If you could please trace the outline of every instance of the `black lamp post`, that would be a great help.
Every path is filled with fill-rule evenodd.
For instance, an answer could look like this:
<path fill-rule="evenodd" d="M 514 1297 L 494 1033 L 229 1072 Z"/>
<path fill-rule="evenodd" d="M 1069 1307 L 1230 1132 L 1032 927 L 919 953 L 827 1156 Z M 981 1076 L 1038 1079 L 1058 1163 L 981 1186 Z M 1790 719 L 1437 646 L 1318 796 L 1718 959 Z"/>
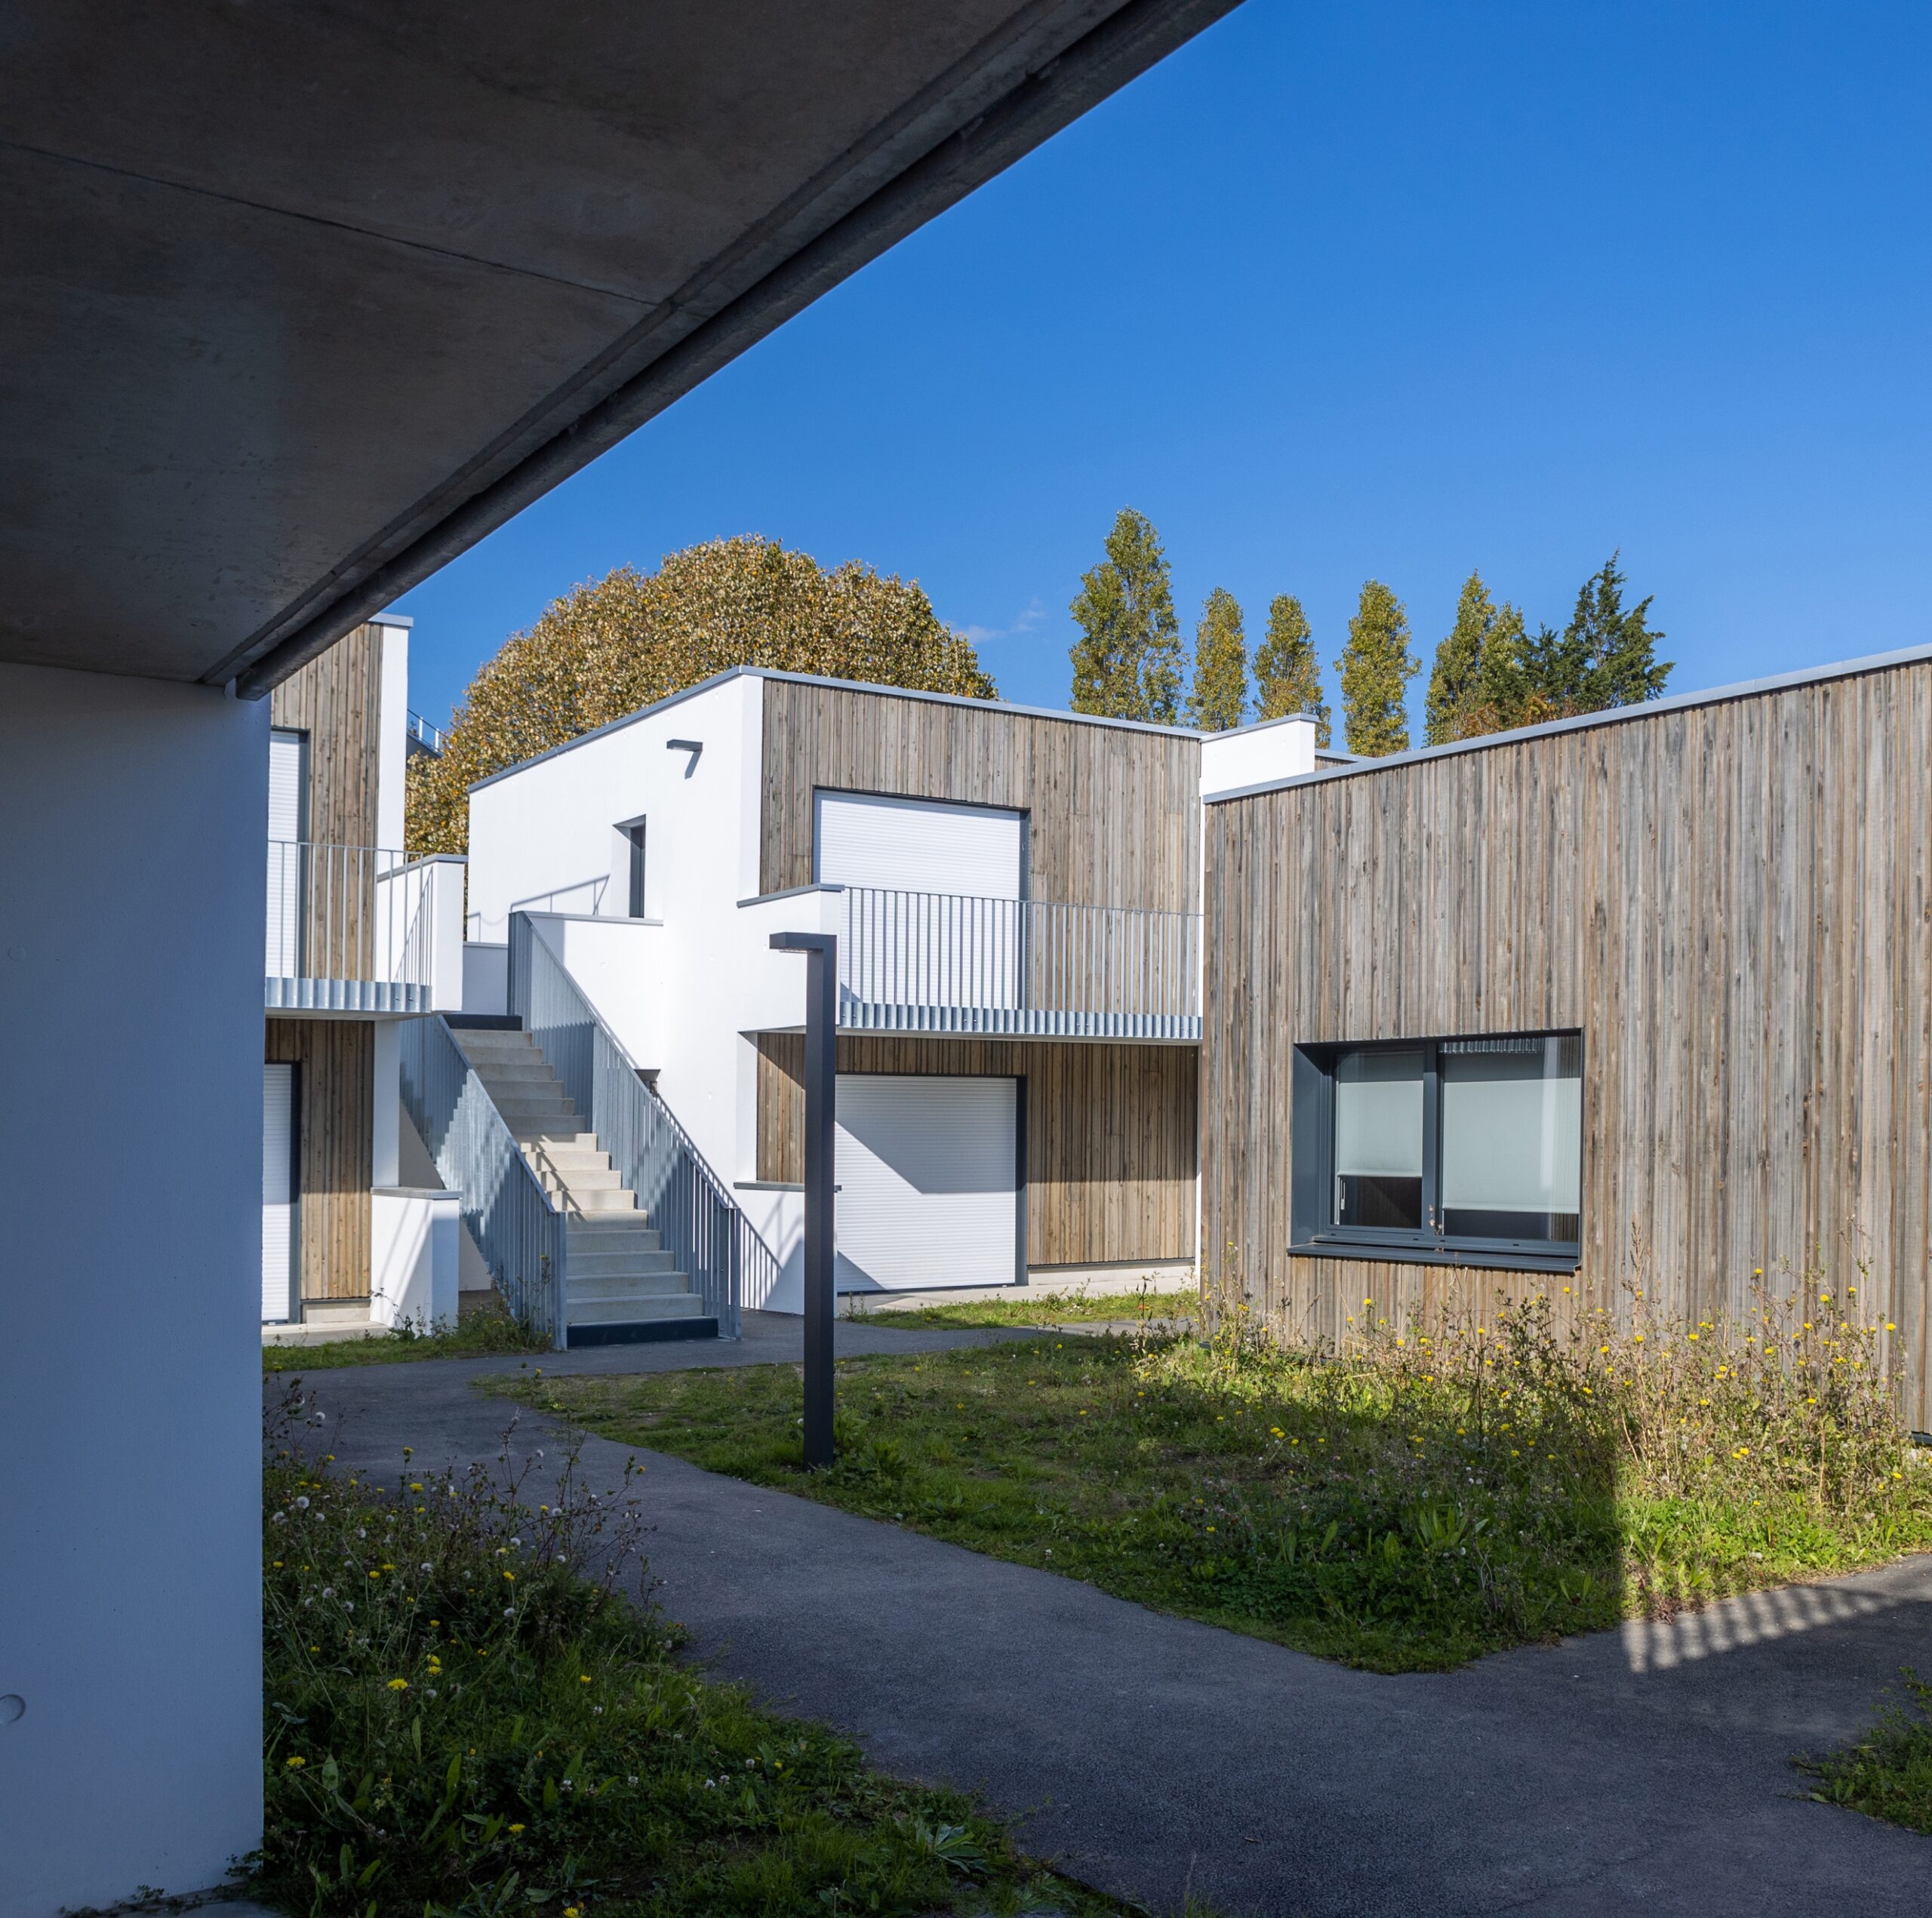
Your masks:
<path fill-rule="evenodd" d="M 837 935 L 786 932 L 770 936 L 773 951 L 804 953 L 808 959 L 804 1075 L 804 1462 L 808 1468 L 829 1466 L 834 1462 L 833 1405 L 833 1345 L 835 1311 L 834 1236 L 837 981 Z"/>

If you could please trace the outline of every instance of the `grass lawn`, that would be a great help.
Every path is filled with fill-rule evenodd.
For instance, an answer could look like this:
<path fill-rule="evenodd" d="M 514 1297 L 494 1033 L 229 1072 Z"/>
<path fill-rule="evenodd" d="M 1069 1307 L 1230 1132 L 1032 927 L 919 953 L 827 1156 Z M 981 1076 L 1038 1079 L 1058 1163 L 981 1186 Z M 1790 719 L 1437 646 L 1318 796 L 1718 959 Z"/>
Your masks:
<path fill-rule="evenodd" d="M 905 1329 L 961 1329 L 1051 1326 L 1072 1324 L 1149 1324 L 1176 1329 L 1191 1323 L 1198 1313 L 1198 1296 L 1192 1291 L 1161 1293 L 1138 1289 L 1131 1292 L 1101 1295 L 1081 1291 L 1054 1292 L 1026 1299 L 1006 1298 L 995 1292 L 981 1299 L 915 1308 L 851 1311 L 848 1316 L 865 1322 Z"/>
<path fill-rule="evenodd" d="M 488 1304 L 463 1312 L 455 1328 L 448 1332 L 423 1332 L 408 1326 L 352 1333 L 326 1342 L 263 1345 L 263 1373 L 308 1372 L 322 1369 L 442 1358 L 516 1354 L 551 1350 L 549 1341 L 529 1335 L 500 1305 Z"/>
<path fill-rule="evenodd" d="M 1848 1748 L 1820 1760 L 1800 1760 L 1799 1766 L 1817 1781 L 1810 1796 L 1820 1802 L 1838 1805 L 1932 1836 L 1932 1687 L 1908 1671 L 1903 1676 L 1907 1702 L 1886 1706 L 1872 1729 Z"/>
<path fill-rule="evenodd" d="M 868 1770 L 854 1747 L 820 1726 L 777 1717 L 679 1661 L 679 1632 L 643 1599 L 636 1514 L 567 1487 L 555 1505 L 518 1503 L 514 1473 L 400 1477 L 390 1489 L 322 1476 L 283 1448 L 272 1456 L 265 1481 L 265 1842 L 247 1888 L 271 1904 L 315 1918 L 496 1918 L 539 1911 L 549 1918 L 824 1918 L 829 1914 L 1115 1913 L 1119 1908 L 1021 1856 L 1004 1825 L 958 1793 L 903 1784 Z M 617 1547 L 614 1569 L 596 1580 L 571 1569 Z"/>
<path fill-rule="evenodd" d="M 1589 1323 L 1559 1335 L 1544 1306 L 1429 1335 L 1370 1327 L 1368 1349 L 1346 1362 L 1281 1351 L 1232 1326 L 1205 1345 L 1189 1337 L 1066 1336 L 937 1354 L 851 1359 L 838 1368 L 840 1463 L 811 1475 L 800 1465 L 801 1377 L 793 1366 L 488 1382 L 597 1433 L 1091 1583 L 1121 1597 L 1379 1671 L 1448 1668 L 1488 1651 L 1876 1562 L 1932 1545 L 1932 1458 L 1897 1428 L 1856 1327 L 1756 1331 Z"/>

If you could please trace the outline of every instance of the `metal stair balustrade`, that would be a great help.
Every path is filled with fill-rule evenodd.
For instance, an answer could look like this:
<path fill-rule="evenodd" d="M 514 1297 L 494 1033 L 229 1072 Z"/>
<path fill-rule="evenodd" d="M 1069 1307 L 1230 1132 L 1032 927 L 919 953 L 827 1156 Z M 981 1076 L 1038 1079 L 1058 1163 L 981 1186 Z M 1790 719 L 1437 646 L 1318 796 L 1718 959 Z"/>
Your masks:
<path fill-rule="evenodd" d="M 561 1351 L 568 1341 L 565 1216 L 548 1192 L 441 1016 L 432 1016 L 403 1022 L 400 1037 L 401 1099 L 404 1108 L 433 1158 L 445 1187 L 460 1195 L 462 1218 L 513 1317 Z"/>
<path fill-rule="evenodd" d="M 777 1260 L 659 1093 L 642 1080 L 637 1067 L 527 914 L 513 911 L 509 917 L 508 1008 L 534 1040 L 644 1213 L 698 1291 L 722 1337 L 740 1336 L 740 1299 L 748 1277 L 766 1296 L 777 1275 Z"/>

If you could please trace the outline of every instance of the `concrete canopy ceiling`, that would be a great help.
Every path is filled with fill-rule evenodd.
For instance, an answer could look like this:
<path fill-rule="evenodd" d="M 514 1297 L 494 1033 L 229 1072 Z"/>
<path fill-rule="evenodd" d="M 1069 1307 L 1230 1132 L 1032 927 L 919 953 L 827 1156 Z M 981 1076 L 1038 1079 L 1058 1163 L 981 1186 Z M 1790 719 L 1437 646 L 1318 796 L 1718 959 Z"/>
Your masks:
<path fill-rule="evenodd" d="M 0 659 L 222 684 L 257 694 L 615 442 L 824 291 L 1226 12 L 1235 0 L 844 0 L 834 6 L 769 0 L 556 1 L 455 0 L 29 0 L 0 20 Z"/>

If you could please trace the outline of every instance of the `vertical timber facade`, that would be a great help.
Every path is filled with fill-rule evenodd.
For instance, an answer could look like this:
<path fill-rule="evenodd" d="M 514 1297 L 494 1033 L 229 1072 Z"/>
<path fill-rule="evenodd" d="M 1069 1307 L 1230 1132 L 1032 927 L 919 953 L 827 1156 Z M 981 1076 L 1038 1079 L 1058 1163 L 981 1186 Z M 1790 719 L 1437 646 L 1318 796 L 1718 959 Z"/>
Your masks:
<path fill-rule="evenodd" d="M 1388 1315 L 1560 1289 L 1547 1275 L 1291 1253 L 1291 1067 L 1297 1045 L 1581 1028 L 1584 1037 L 1581 1262 L 1574 1298 L 1614 1308 L 1633 1279 L 1669 1311 L 1742 1311 L 1759 1271 L 1776 1285 L 1808 1271 L 1857 1285 L 1871 1317 L 1897 1326 L 1888 1341 L 1915 1425 L 1928 1421 L 1928 1274 L 1932 1249 L 1932 662 L 1922 659 L 1318 777 L 1207 807 L 1207 964 L 1201 1089 L 1204 1284 L 1263 1312 L 1284 1337 L 1340 1340 L 1364 1299 Z"/>

